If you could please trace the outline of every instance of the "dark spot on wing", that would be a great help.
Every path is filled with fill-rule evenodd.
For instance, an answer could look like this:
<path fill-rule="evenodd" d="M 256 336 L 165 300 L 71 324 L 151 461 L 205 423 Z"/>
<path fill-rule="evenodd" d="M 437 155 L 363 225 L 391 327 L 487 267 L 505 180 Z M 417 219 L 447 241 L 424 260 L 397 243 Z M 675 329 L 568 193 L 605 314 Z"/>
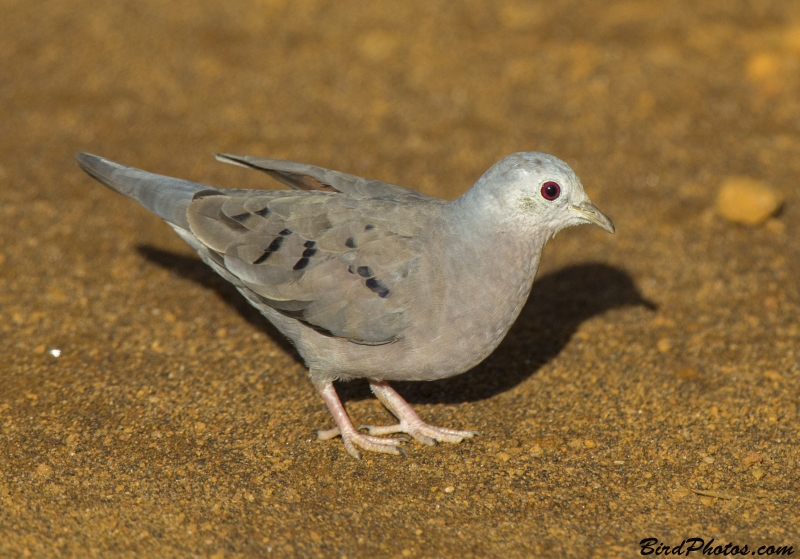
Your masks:
<path fill-rule="evenodd" d="M 356 246 L 355 241 L 353 237 L 349 237 L 346 241 L 345 245 L 349 248 L 356 248 Z"/>
<path fill-rule="evenodd" d="M 193 201 L 201 199 L 206 197 L 213 196 L 224 195 L 223 193 L 215 190 L 207 189 L 208 190 L 203 190 L 195 193 L 192 198 Z"/>
<path fill-rule="evenodd" d="M 378 279 L 372 277 L 367 279 L 365 283 L 368 288 L 379 295 L 382 298 L 386 298 L 390 293 L 390 291 L 386 285 Z"/>
<path fill-rule="evenodd" d="M 239 214 L 232 216 L 229 217 L 239 223 L 243 223 L 252 215 L 248 212 L 244 212 L 246 213 Z"/>
<path fill-rule="evenodd" d="M 362 277 L 368 278 L 372 276 L 373 275 L 371 269 L 367 266 L 359 266 L 357 269 L 358 274 Z"/>
<path fill-rule="evenodd" d="M 261 256 L 251 263 L 254 265 L 257 265 L 262 263 L 268 259 L 271 255 L 273 253 L 269 251 L 265 251 Z"/>
<path fill-rule="evenodd" d="M 304 252 L 304 257 L 298 260 L 296 264 L 294 265 L 293 270 L 299 270 L 303 269 L 307 266 L 309 262 L 309 258 L 305 256 Z M 312 250 L 315 251 L 315 249 L 308 249 L 306 252 L 308 252 L 308 250 Z"/>
<path fill-rule="evenodd" d="M 260 257 L 253 262 L 254 265 L 261 264 L 269 258 L 273 252 L 279 250 L 283 242 L 284 238 L 280 236 L 273 239 L 271 243 Z"/>
<path fill-rule="evenodd" d="M 305 250 L 302 254 L 302 257 L 309 258 L 315 255 L 318 249 L 316 247 L 316 241 L 310 240 L 304 243 Z"/>
<path fill-rule="evenodd" d="M 373 225 L 369 224 L 365 226 L 365 231 L 369 231 L 374 229 L 376 227 Z"/>
<path fill-rule="evenodd" d="M 290 229 L 289 229 L 287 228 L 280 231 L 279 235 L 283 236 L 287 236 L 293 233 L 292 232 Z"/>
<path fill-rule="evenodd" d="M 266 250 L 270 252 L 274 252 L 278 250 L 281 246 L 285 238 L 281 237 L 276 237 L 271 243 Z"/>
<path fill-rule="evenodd" d="M 253 213 L 262 217 L 266 217 L 270 212 L 269 208 L 265 206 L 264 208 Z"/>

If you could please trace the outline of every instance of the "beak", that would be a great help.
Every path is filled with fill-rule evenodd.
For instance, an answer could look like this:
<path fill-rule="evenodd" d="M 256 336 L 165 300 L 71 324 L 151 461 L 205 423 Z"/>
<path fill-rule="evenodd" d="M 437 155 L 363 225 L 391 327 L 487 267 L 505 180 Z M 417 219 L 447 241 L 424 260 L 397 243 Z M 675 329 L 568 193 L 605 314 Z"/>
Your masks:
<path fill-rule="evenodd" d="M 583 218 L 589 222 L 594 224 L 606 231 L 613 234 L 615 233 L 615 228 L 611 220 L 601 212 L 588 200 L 587 200 L 578 205 L 569 206 L 569 209 L 578 213 Z"/>

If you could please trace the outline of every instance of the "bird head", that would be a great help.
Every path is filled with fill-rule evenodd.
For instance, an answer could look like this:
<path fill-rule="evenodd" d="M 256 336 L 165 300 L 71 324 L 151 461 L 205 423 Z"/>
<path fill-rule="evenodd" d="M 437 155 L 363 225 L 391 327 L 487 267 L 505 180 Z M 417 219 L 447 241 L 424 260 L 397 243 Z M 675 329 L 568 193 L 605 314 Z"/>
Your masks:
<path fill-rule="evenodd" d="M 616 232 L 613 223 L 589 200 L 578 177 L 566 163 L 551 155 L 535 152 L 522 152 L 510 155 L 498 162 L 485 173 L 472 189 L 485 211 L 501 214 L 505 220 L 511 220 L 540 230 L 544 226 L 550 237 L 563 228 L 583 224 L 594 224 L 610 233 Z"/>

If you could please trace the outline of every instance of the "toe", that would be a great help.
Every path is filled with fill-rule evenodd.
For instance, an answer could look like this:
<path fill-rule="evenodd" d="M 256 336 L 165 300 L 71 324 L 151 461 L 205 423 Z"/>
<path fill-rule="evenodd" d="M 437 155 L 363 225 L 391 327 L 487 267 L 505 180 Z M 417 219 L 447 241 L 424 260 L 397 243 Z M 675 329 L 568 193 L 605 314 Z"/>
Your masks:
<path fill-rule="evenodd" d="M 347 449 L 350 454 L 354 456 L 358 454 L 360 458 L 360 453 L 356 448 L 356 446 L 368 451 L 396 455 L 401 453 L 399 445 L 403 440 L 391 438 L 382 438 L 363 434 L 355 432 L 345 434 L 343 438 Z"/>
<path fill-rule="evenodd" d="M 340 435 L 340 429 L 338 427 L 327 430 L 317 430 L 316 433 L 319 440 L 329 440 L 336 437 Z"/>
<path fill-rule="evenodd" d="M 458 443 L 467 438 L 471 438 L 477 433 L 473 431 L 461 431 L 433 426 L 425 424 L 413 429 L 414 433 L 410 433 L 421 442 L 425 442 L 424 438 L 436 442 Z"/>
<path fill-rule="evenodd" d="M 390 434 L 401 433 L 405 432 L 402 425 L 398 424 L 393 425 L 379 426 L 366 424 L 358 426 L 358 430 L 367 430 L 369 435 L 378 436 Z"/>

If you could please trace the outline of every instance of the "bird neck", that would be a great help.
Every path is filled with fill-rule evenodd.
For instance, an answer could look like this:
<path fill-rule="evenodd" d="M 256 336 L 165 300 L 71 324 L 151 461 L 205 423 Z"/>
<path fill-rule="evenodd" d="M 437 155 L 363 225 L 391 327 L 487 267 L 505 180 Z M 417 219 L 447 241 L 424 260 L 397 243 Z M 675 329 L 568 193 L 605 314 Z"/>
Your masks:
<path fill-rule="evenodd" d="M 493 211 L 485 211 L 471 199 L 463 197 L 447 205 L 435 233 L 449 239 L 442 246 L 458 248 L 440 256 L 446 277 L 453 278 L 446 287 L 447 315 L 441 317 L 443 324 L 458 324 L 457 333 L 467 355 L 472 343 L 491 351 L 502 339 L 522 309 L 529 294 L 548 235 L 546 231 L 528 227 L 521 227 L 512 219 L 507 219 Z M 489 337 L 488 346 L 471 339 L 477 332 Z M 473 355 L 476 363 L 485 357 L 486 353 Z"/>
<path fill-rule="evenodd" d="M 540 254 L 546 242 L 551 236 L 549 229 L 528 219 L 523 219 L 514 209 L 510 209 L 496 197 L 491 189 L 480 188 L 483 179 L 457 199 L 447 204 L 442 212 L 442 221 L 446 232 L 466 240 L 489 260 L 493 258 L 518 258 L 522 261 L 529 261 L 536 255 Z"/>

